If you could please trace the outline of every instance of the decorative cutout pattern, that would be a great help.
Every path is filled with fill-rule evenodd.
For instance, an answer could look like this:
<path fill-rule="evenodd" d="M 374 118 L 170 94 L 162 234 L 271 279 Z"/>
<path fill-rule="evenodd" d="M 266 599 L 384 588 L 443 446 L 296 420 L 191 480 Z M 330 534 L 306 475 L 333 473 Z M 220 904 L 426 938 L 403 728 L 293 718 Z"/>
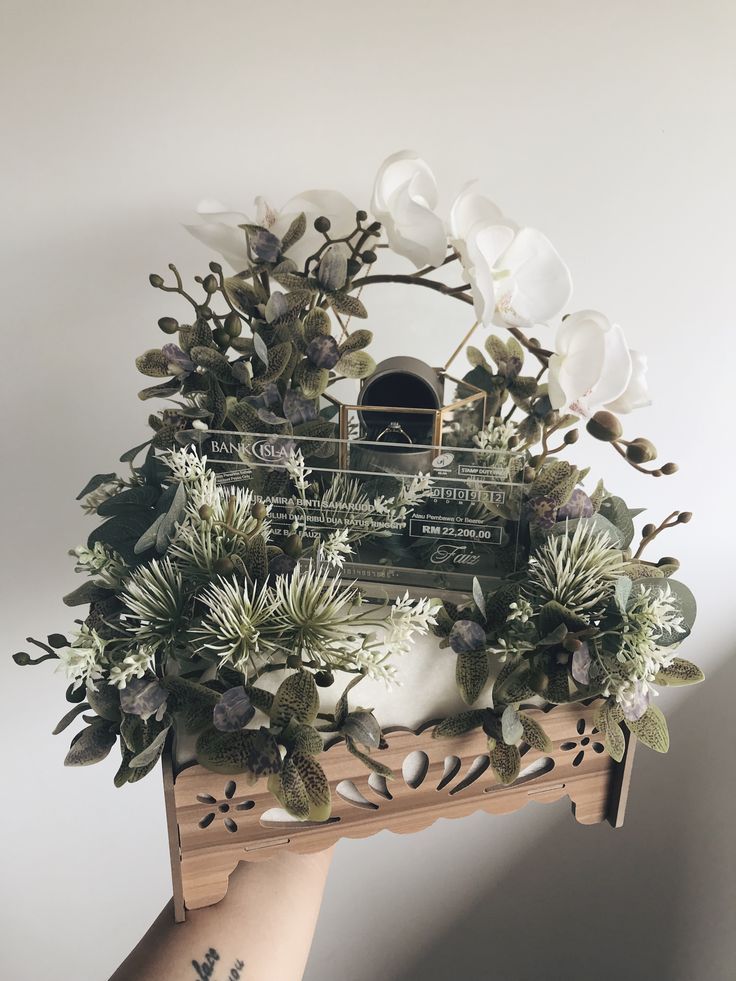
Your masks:
<path fill-rule="evenodd" d="M 379 759 L 391 768 L 396 778 L 389 780 L 367 772 L 339 741 L 327 747 L 321 758 L 333 795 L 333 815 L 327 823 L 302 823 L 276 813 L 264 779 L 249 785 L 240 777 L 226 780 L 196 764 L 185 768 L 173 779 L 170 760 L 165 761 L 165 787 L 170 826 L 179 832 L 172 853 L 178 919 L 182 919 L 185 910 L 213 904 L 225 895 L 229 876 L 239 862 L 266 859 L 281 849 L 305 852 L 323 850 L 342 837 L 365 837 L 386 829 L 403 834 L 423 829 L 440 817 L 459 817 L 480 809 L 499 814 L 514 811 L 532 800 L 550 802 L 569 796 L 577 821 L 591 825 L 613 814 L 619 824 L 624 810 L 619 798 L 632 757 L 632 740 L 621 765 L 613 762 L 594 738 L 593 720 L 597 705 L 577 703 L 541 709 L 532 706 L 524 709 L 545 727 L 553 746 L 549 753 L 522 746 L 522 772 L 512 786 L 500 785 L 491 768 L 486 737 L 480 729 L 451 739 L 433 739 L 431 723 L 417 733 L 404 729 L 385 730 L 385 748 L 377 752 Z M 247 793 L 239 793 L 239 780 Z"/>

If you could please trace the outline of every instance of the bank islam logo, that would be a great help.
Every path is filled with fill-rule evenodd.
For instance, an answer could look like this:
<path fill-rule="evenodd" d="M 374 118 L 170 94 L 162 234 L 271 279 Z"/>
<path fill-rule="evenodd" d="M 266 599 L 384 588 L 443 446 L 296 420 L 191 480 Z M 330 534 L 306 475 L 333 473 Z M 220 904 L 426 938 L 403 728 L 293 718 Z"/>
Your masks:
<path fill-rule="evenodd" d="M 283 466 L 285 462 L 292 454 L 296 452 L 297 446 L 295 440 L 287 440 L 270 438 L 266 438 L 257 441 L 249 448 L 252 456 L 264 463 L 274 466 Z"/>
<path fill-rule="evenodd" d="M 454 454 L 446 452 L 439 455 L 432 460 L 432 468 L 436 470 L 445 470 L 454 462 Z"/>

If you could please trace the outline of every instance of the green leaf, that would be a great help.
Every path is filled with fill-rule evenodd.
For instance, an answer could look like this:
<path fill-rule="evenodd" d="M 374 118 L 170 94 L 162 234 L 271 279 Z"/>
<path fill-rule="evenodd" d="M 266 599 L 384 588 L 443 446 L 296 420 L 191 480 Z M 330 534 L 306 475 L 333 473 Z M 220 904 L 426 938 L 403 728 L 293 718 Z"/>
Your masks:
<path fill-rule="evenodd" d="M 538 628 L 540 639 L 545 639 L 562 625 L 569 631 L 577 631 L 585 629 L 588 625 L 586 620 L 553 599 L 541 607 L 538 618 Z"/>
<path fill-rule="evenodd" d="M 350 738 L 346 738 L 346 746 L 349 752 L 362 762 L 367 768 L 378 775 L 382 776 L 386 779 L 394 779 L 394 772 L 387 766 L 359 750 L 355 744 Z"/>
<path fill-rule="evenodd" d="M 368 316 L 366 308 L 358 298 L 343 292 L 336 292 L 329 294 L 328 299 L 333 309 L 337 312 L 353 317 L 364 319 Z"/>
<path fill-rule="evenodd" d="M 299 752 L 294 752 L 291 760 L 299 775 L 305 788 L 310 805 L 308 817 L 312 821 L 325 821 L 329 818 L 331 811 L 331 795 L 328 781 L 322 767 L 312 756 Z"/>
<path fill-rule="evenodd" d="M 473 730 L 481 726 L 484 720 L 484 712 L 481 710 L 468 710 L 447 718 L 438 724 L 434 729 L 432 733 L 433 738 L 449 738 L 464 734 Z"/>
<path fill-rule="evenodd" d="M 373 339 L 373 332 L 367 329 L 360 329 L 352 332 L 339 346 L 339 352 L 341 356 L 351 352 L 359 351 L 369 346 Z"/>
<path fill-rule="evenodd" d="M 246 685 L 246 691 L 254 707 L 267 715 L 271 713 L 273 708 L 274 696 L 271 692 L 252 686 Z"/>
<path fill-rule="evenodd" d="M 132 448 L 121 455 L 120 462 L 132 462 L 140 451 L 151 444 L 151 440 L 150 439 Z"/>
<path fill-rule="evenodd" d="M 487 367 L 487 363 L 483 354 L 478 348 L 468 345 L 465 352 L 468 360 L 472 367 L 476 368 L 479 367 Z"/>
<path fill-rule="evenodd" d="M 97 514 L 103 517 L 107 517 L 124 512 L 129 508 L 152 508 L 156 503 L 159 497 L 159 491 L 155 488 L 147 486 L 140 486 L 126 489 L 100 503 L 97 508 Z"/>
<path fill-rule="evenodd" d="M 161 349 L 149 349 L 137 358 L 135 362 L 138 370 L 143 374 L 152 377 L 169 377 L 169 362 Z"/>
<path fill-rule="evenodd" d="M 92 581 L 88 581 L 83 583 L 74 590 L 63 597 L 63 603 L 70 607 L 90 604 L 90 603 L 110 597 L 113 594 L 111 590 L 101 587 Z"/>
<path fill-rule="evenodd" d="M 632 580 L 626 576 L 621 576 L 616 581 L 614 591 L 614 599 L 619 610 L 622 614 L 626 612 L 632 588 Z"/>
<path fill-rule="evenodd" d="M 499 741 L 492 746 L 489 744 L 489 754 L 491 766 L 501 783 L 505 785 L 512 784 L 519 774 L 521 759 L 519 749 L 515 746 L 511 746 Z"/>
<path fill-rule="evenodd" d="M 151 515 L 149 510 L 135 510 L 131 508 L 110 518 L 96 529 L 89 535 L 87 544 L 89 548 L 93 548 L 95 543 L 99 541 L 118 552 L 122 559 L 128 564 L 132 565 L 136 562 L 135 546 L 143 533 L 149 528 Z"/>
<path fill-rule="evenodd" d="M 370 749 L 378 748 L 381 741 L 381 728 L 372 711 L 365 709 L 357 709 L 347 715 L 340 727 L 341 732 L 356 742 Z"/>
<path fill-rule="evenodd" d="M 185 731 L 192 733 L 197 732 L 212 724 L 214 707 L 218 704 L 220 696 L 218 692 L 198 683 L 179 677 L 169 677 L 163 680 L 163 685 L 169 693 L 169 697 L 167 701 L 167 709 L 178 716 L 178 720 Z"/>
<path fill-rule="evenodd" d="M 170 726 L 165 727 L 167 728 L 162 729 L 148 746 L 135 756 L 131 758 L 128 764 L 131 769 L 136 769 L 142 767 L 149 767 L 156 763 L 161 755 Z"/>
<path fill-rule="evenodd" d="M 694 684 L 704 680 L 704 675 L 700 668 L 686 659 L 675 657 L 671 663 L 657 673 L 654 680 L 656 684 L 664 686 L 680 686 Z"/>
<path fill-rule="evenodd" d="M 252 777 L 256 777 L 278 773 L 281 768 L 281 756 L 275 738 L 264 728 L 257 730 L 243 730 L 235 732 L 220 732 L 212 726 L 201 733 L 195 746 L 199 763 L 212 771 L 224 774 L 249 773 Z"/>
<path fill-rule="evenodd" d="M 341 727 L 347 716 L 348 712 L 348 697 L 350 690 L 356 686 L 364 677 L 361 673 L 350 681 L 337 701 L 334 714 L 335 718 L 335 723 L 338 729 Z"/>
<path fill-rule="evenodd" d="M 529 498 L 547 497 L 559 507 L 565 504 L 569 499 L 580 476 L 578 469 L 566 461 L 556 460 L 545 465 L 532 484 L 529 493 Z"/>
<path fill-rule="evenodd" d="M 75 737 L 64 761 L 64 766 L 86 766 L 100 761 L 108 755 L 117 738 L 115 734 L 106 723 L 95 723 L 83 730 Z"/>
<path fill-rule="evenodd" d="M 53 736 L 59 734 L 63 731 L 73 722 L 76 717 L 91 707 L 87 702 L 83 702 L 76 705 L 65 714 L 56 726 L 52 732 Z"/>
<path fill-rule="evenodd" d="M 320 336 L 329 336 L 331 333 L 331 321 L 329 315 L 325 309 L 321 307 L 315 307 L 303 318 L 305 339 L 308 343 Z"/>
<path fill-rule="evenodd" d="M 294 244 L 302 238 L 306 231 L 306 215 L 301 211 L 291 223 L 281 240 L 281 249 L 282 253 L 286 253 Z"/>
<path fill-rule="evenodd" d="M 640 742 L 659 753 L 666 753 L 669 748 L 669 736 L 667 724 L 664 716 L 660 709 L 655 706 L 650 706 L 641 718 L 635 721 L 625 720 L 627 726 Z"/>
<path fill-rule="evenodd" d="M 301 388 L 303 395 L 308 398 L 315 398 L 322 394 L 326 389 L 329 383 L 329 370 L 314 367 L 308 359 L 304 359 L 297 366 L 294 373 L 293 380 L 295 385 Z"/>
<path fill-rule="evenodd" d="M 599 514 L 609 520 L 620 531 L 621 547 L 627 549 L 634 537 L 634 525 L 628 507 L 622 498 L 612 495 L 605 498 L 600 505 Z"/>
<path fill-rule="evenodd" d="M 92 710 L 100 717 L 112 722 L 119 722 L 121 718 L 120 699 L 119 692 L 114 686 L 101 684 L 97 690 L 88 689 L 86 697 Z"/>
<path fill-rule="evenodd" d="M 533 718 L 525 713 L 521 713 L 519 717 L 523 731 L 523 738 L 530 747 L 546 753 L 551 752 L 552 748 L 552 743 L 542 726 Z"/>
<path fill-rule="evenodd" d="M 262 290 L 256 289 L 242 278 L 238 277 L 231 277 L 224 280 L 224 292 L 227 299 L 237 312 L 246 317 L 250 317 L 253 312 L 253 308 L 265 299 Z"/>
<path fill-rule="evenodd" d="M 270 776 L 268 783 L 269 789 L 279 801 L 289 814 L 300 820 L 307 820 L 310 810 L 310 801 L 302 779 L 292 759 L 288 758 L 284 763 L 280 773 Z"/>
<path fill-rule="evenodd" d="M 524 735 L 524 728 L 519 713 L 512 705 L 508 705 L 504 710 L 501 719 L 501 730 L 503 742 L 508 745 L 515 745 L 519 743 Z"/>
<path fill-rule="evenodd" d="M 485 342 L 485 347 L 488 353 L 497 366 L 499 367 L 507 362 L 509 355 L 506 345 L 499 337 L 490 333 Z"/>
<path fill-rule="evenodd" d="M 336 373 L 350 379 L 363 379 L 370 376 L 375 371 L 376 363 L 374 359 L 365 351 L 353 351 L 342 355 L 335 365 L 334 370 Z"/>
<path fill-rule="evenodd" d="M 319 706 L 319 693 L 312 674 L 304 670 L 300 670 L 286 678 L 279 687 L 275 695 L 271 715 L 274 724 L 282 726 L 287 724 L 292 718 L 307 724 L 312 723 L 316 717 Z"/>
<path fill-rule="evenodd" d="M 598 710 L 594 719 L 594 727 L 598 729 L 603 737 L 609 755 L 617 762 L 621 762 L 625 751 L 625 738 L 620 725 L 623 715 L 620 707 L 609 702 L 605 702 Z"/>
<path fill-rule="evenodd" d="M 298 723 L 292 736 L 292 745 L 294 750 L 300 752 L 310 755 L 319 755 L 323 750 L 323 740 L 319 732 L 312 726 L 300 723 Z"/>
<path fill-rule="evenodd" d="M 456 683 L 461 696 L 467 704 L 471 704 L 477 700 L 489 677 L 489 660 L 485 651 L 461 652 L 457 655 L 456 674 Z"/>
<path fill-rule="evenodd" d="M 79 493 L 76 498 L 76 500 L 80 500 L 104 484 L 116 479 L 117 475 L 115 472 L 110 473 L 98 474 L 93 476 Z"/>

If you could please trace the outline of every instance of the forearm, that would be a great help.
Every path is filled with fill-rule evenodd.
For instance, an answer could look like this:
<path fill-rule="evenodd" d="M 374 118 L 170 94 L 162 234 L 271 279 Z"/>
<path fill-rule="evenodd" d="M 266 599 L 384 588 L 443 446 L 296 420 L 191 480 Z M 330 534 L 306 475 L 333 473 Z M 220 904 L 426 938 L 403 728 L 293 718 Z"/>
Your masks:
<path fill-rule="evenodd" d="M 174 924 L 173 903 L 168 904 L 135 949 L 113 975 L 110 981 L 278 981 L 301 981 L 318 915 L 332 850 L 308 855 L 282 854 L 264 862 L 240 864 L 232 876 L 227 897 L 215 906 L 189 912 L 185 923 Z"/>

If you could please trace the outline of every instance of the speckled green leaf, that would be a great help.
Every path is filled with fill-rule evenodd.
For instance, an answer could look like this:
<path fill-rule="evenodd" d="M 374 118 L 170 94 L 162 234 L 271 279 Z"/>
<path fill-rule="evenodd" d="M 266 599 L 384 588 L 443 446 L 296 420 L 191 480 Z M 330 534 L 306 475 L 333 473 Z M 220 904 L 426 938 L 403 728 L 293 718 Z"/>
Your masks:
<path fill-rule="evenodd" d="M 281 758 L 277 743 L 267 729 L 253 730 L 243 730 L 236 732 L 220 732 L 213 726 L 203 731 L 197 740 L 196 749 L 197 757 L 200 764 L 215 772 L 226 774 L 246 772 L 256 777 L 277 773 L 281 767 Z"/>
<path fill-rule="evenodd" d="M 362 762 L 371 771 L 383 777 L 387 780 L 394 779 L 394 773 L 388 766 L 382 763 L 365 753 L 359 750 L 355 744 L 351 739 L 346 738 L 346 746 L 349 752 Z"/>
<path fill-rule="evenodd" d="M 552 744 L 548 736 L 538 721 L 525 713 L 520 713 L 520 719 L 523 730 L 523 737 L 526 743 L 533 748 L 543 752 L 550 752 L 552 748 Z"/>
<path fill-rule="evenodd" d="M 302 780 L 310 804 L 308 818 L 312 821 L 324 821 L 329 818 L 331 810 L 331 795 L 328 781 L 322 767 L 313 756 L 296 751 L 290 759 Z"/>
<path fill-rule="evenodd" d="M 655 677 L 655 683 L 664 686 L 680 686 L 693 684 L 704 680 L 704 675 L 700 668 L 688 660 L 676 657 L 667 667 L 660 670 Z"/>
<path fill-rule="evenodd" d="M 306 671 L 297 671 L 282 682 L 275 695 L 271 715 L 272 720 L 275 725 L 286 725 L 292 718 L 303 723 L 312 723 L 316 717 L 319 706 L 319 693 L 312 674 Z"/>
<path fill-rule="evenodd" d="M 493 746 L 489 745 L 489 755 L 492 769 L 502 784 L 508 785 L 514 782 L 519 773 L 521 760 L 519 749 L 515 746 L 509 746 L 502 742 L 498 741 Z"/>
<path fill-rule="evenodd" d="M 650 706 L 641 718 L 635 721 L 625 720 L 627 726 L 640 742 L 659 753 L 666 753 L 669 748 L 669 736 L 667 724 L 664 716 L 660 709 L 655 706 Z"/>
<path fill-rule="evenodd" d="M 456 674 L 456 683 L 461 696 L 467 704 L 471 704 L 477 700 L 489 677 L 489 660 L 486 652 L 464 652 L 457 655 Z"/>
<path fill-rule="evenodd" d="M 473 730 L 479 727 L 483 724 L 484 714 L 481 710 L 469 710 L 450 717 L 439 723 L 434 729 L 432 733 L 433 738 L 449 738 L 464 734 Z"/>
<path fill-rule="evenodd" d="M 105 758 L 116 741 L 117 737 L 107 724 L 91 724 L 75 737 L 64 761 L 64 766 L 84 766 L 93 764 Z"/>

